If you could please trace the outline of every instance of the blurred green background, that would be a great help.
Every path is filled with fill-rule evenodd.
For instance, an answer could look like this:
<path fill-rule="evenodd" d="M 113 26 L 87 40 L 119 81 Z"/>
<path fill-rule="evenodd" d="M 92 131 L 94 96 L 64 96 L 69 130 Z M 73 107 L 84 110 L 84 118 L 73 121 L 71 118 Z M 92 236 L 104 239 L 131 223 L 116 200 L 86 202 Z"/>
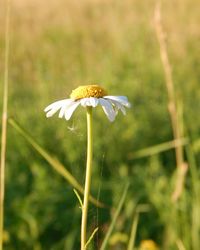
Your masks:
<path fill-rule="evenodd" d="M 83 1 L 55 0 L 48 1 L 30 0 L 12 0 L 11 5 L 11 32 L 9 78 L 9 117 L 13 118 L 51 155 L 57 157 L 80 183 L 84 184 L 86 149 L 86 122 L 84 109 L 80 108 L 74 114 L 72 119 L 68 122 L 55 116 L 47 120 L 43 109 L 49 104 L 57 100 L 67 98 L 73 89 L 81 85 L 96 83 L 106 88 L 110 95 L 127 95 L 132 105 L 126 116 L 119 114 L 113 124 L 109 122 L 99 106 L 94 113 L 94 163 L 92 183 L 92 195 L 111 208 L 97 208 L 91 204 L 89 211 L 89 229 L 90 234 L 98 225 L 99 231 L 89 249 L 98 249 L 112 220 L 114 211 L 118 204 L 125 184 L 129 181 L 130 185 L 123 208 L 117 220 L 107 249 L 127 249 L 127 243 L 138 206 L 144 205 L 147 209 L 140 213 L 135 242 L 135 247 L 139 247 L 142 240 L 153 239 L 161 249 L 172 250 L 200 250 L 200 240 L 199 158 L 200 144 L 200 96 L 199 79 L 200 75 L 199 60 L 200 51 L 199 42 L 200 35 L 199 24 L 199 4 L 197 0 L 162 1 L 163 26 L 166 33 L 166 40 L 178 104 L 182 112 L 180 122 L 184 129 L 184 136 L 188 138 L 187 143 L 184 148 L 184 156 L 189 166 L 182 195 L 176 203 L 171 202 L 171 195 L 174 189 L 176 176 L 176 165 L 174 149 L 151 155 L 148 148 L 145 157 L 134 158 L 134 154 L 138 151 L 173 139 L 172 128 L 167 106 L 168 102 L 163 68 L 153 20 L 155 1 L 133 0 L 87 0 Z M 8 125 L 5 214 L 5 250 L 38 250 L 42 249 L 61 250 L 79 250 L 81 211 L 72 187 L 65 179 L 54 170 L 12 126 Z M 4 50 L 5 2 L 0 9 L 0 52 L 1 56 L 0 65 L 1 97 L 3 94 Z M 2 110 L 2 97 L 0 103 L 0 110 Z"/>

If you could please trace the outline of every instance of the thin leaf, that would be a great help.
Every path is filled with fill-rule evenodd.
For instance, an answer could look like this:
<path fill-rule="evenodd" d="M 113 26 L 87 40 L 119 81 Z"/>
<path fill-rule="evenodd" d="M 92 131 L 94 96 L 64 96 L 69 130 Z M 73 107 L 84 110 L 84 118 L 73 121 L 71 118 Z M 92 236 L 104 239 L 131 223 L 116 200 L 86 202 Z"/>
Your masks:
<path fill-rule="evenodd" d="M 81 198 L 79 194 L 76 190 L 77 189 L 73 189 L 74 192 L 79 202 L 80 206 L 81 210 L 83 206 L 83 204 Z"/>
<path fill-rule="evenodd" d="M 160 153 L 177 147 L 181 145 L 185 145 L 189 142 L 187 138 L 183 138 L 179 140 L 174 140 L 166 142 L 156 145 L 143 149 L 137 151 L 129 154 L 129 159 L 136 159 L 144 157 L 152 156 L 152 155 Z"/>
<path fill-rule="evenodd" d="M 108 244 L 109 239 L 111 235 L 117 221 L 117 219 L 120 213 L 122 208 L 125 201 L 125 200 L 129 186 L 129 182 L 125 187 L 119 203 L 115 213 L 112 221 L 109 228 L 107 233 L 105 237 L 101 246 L 100 250 L 105 250 Z"/>
<path fill-rule="evenodd" d="M 63 164 L 58 161 L 55 157 L 53 157 L 43 148 L 19 125 L 15 120 L 11 119 L 8 120 L 8 121 L 10 125 L 18 131 L 33 147 L 58 173 L 67 180 L 70 185 L 76 189 L 81 193 L 84 194 L 84 190 L 80 184 L 78 182 L 64 166 Z M 97 200 L 91 196 L 90 197 L 90 201 L 95 205 L 99 207 L 105 207 L 105 205 Z"/>
<path fill-rule="evenodd" d="M 85 249 L 87 249 L 87 247 L 93 238 L 95 234 L 98 230 L 98 226 L 93 232 L 89 238 L 86 244 L 85 245 Z"/>

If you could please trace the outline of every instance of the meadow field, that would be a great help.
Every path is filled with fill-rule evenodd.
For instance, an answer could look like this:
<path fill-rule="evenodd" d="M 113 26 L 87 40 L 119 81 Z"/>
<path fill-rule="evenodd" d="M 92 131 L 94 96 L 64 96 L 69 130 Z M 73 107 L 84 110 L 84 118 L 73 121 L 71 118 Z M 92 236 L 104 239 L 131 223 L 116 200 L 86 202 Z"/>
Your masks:
<path fill-rule="evenodd" d="M 72 90 L 81 85 L 98 84 L 105 88 L 110 95 L 126 95 L 132 105 L 125 117 L 120 113 L 111 124 L 100 107 L 94 108 L 94 152 L 91 193 L 95 201 L 89 205 L 88 220 L 88 234 L 99 228 L 88 246 L 88 250 L 159 250 L 200 250 L 200 82 L 200 28 L 200 6 L 198 0 L 161 1 L 161 21 L 166 49 L 159 43 L 159 33 L 155 18 L 156 1 L 134 0 L 76 0 L 72 1 L 68 0 L 11 0 L 10 5 L 10 36 L 8 78 L 8 123 L 6 157 L 4 219 L 4 250 L 80 250 L 80 233 L 81 215 L 80 204 L 72 188 L 78 189 L 69 175 L 75 178 L 80 185 L 84 188 L 87 137 L 86 130 L 86 116 L 84 107 L 79 107 L 70 120 L 58 119 L 57 115 L 47 119 L 44 112 L 44 107 L 57 100 L 68 98 Z M 6 1 L 0 2 L 0 114 L 2 114 L 5 55 L 5 39 Z M 168 57 L 171 75 L 162 61 L 162 52 Z M 170 80 L 175 90 L 171 99 L 168 84 Z M 98 206 L 98 202 L 104 203 L 104 207 Z M 170 108 L 171 103 L 176 112 Z"/>

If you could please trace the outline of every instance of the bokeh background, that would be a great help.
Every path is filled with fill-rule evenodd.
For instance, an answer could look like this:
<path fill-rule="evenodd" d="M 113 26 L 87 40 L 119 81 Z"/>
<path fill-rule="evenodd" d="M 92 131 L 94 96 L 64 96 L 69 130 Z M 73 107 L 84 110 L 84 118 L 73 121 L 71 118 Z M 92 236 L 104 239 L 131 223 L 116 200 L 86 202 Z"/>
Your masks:
<path fill-rule="evenodd" d="M 173 250 L 200 250 L 200 212 L 199 185 L 200 118 L 199 57 L 200 53 L 199 4 L 197 0 L 162 1 L 162 21 L 166 36 L 166 41 L 179 110 L 179 119 L 186 142 L 184 146 L 184 158 L 189 167 L 185 179 L 184 187 L 177 202 L 172 202 L 171 198 L 177 178 L 175 152 L 173 146 L 163 152 L 159 144 L 173 140 L 172 126 L 168 109 L 168 98 L 166 88 L 164 71 L 160 56 L 159 44 L 156 36 L 154 20 L 155 1 L 133 0 L 87 0 L 83 1 L 55 0 L 12 0 L 11 5 L 11 15 L 8 114 L 44 149 L 52 156 L 57 158 L 76 179 L 83 185 L 84 181 L 86 150 L 86 122 L 84 108 L 79 108 L 69 122 L 55 117 L 46 119 L 43 109 L 49 104 L 57 100 L 67 98 L 73 89 L 81 85 L 96 83 L 106 88 L 111 95 L 127 95 L 132 105 L 126 116 L 119 114 L 113 124 L 109 122 L 100 107 L 94 111 L 94 163 L 92 183 L 92 193 L 94 197 L 108 205 L 110 208 L 98 208 L 91 204 L 89 211 L 89 224 L 88 229 L 90 233 L 98 226 L 99 230 L 89 249 L 99 249 L 111 222 L 126 183 L 130 183 L 126 198 L 109 241 L 108 249 L 127 249 L 131 229 L 139 212 L 139 220 L 136 230 L 135 249 L 139 249 L 143 240 L 152 239 L 160 249 Z M 79 249 L 81 211 L 72 187 L 33 147 L 14 127 L 8 124 L 6 176 L 5 223 L 5 250 L 48 250 L 75 250 Z M 3 97 L 5 7 L 5 2 L 1 2 L 0 13 L 0 70 L 0 93 Z M 152 147 L 158 145 L 156 152 L 152 153 Z M 2 97 L 0 107 L 2 111 Z"/>

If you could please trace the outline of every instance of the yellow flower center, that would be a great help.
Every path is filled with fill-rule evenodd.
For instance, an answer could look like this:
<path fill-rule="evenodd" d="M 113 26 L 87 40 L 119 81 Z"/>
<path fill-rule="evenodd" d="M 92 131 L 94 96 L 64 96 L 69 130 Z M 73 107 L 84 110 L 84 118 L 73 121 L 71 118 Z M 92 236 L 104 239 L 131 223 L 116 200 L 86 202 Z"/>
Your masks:
<path fill-rule="evenodd" d="M 78 88 L 74 89 L 70 95 L 70 99 L 71 98 L 76 100 L 84 98 L 93 97 L 100 98 L 106 95 L 107 94 L 105 90 L 101 87 L 97 85 L 87 85 L 83 86 L 79 86 Z"/>

